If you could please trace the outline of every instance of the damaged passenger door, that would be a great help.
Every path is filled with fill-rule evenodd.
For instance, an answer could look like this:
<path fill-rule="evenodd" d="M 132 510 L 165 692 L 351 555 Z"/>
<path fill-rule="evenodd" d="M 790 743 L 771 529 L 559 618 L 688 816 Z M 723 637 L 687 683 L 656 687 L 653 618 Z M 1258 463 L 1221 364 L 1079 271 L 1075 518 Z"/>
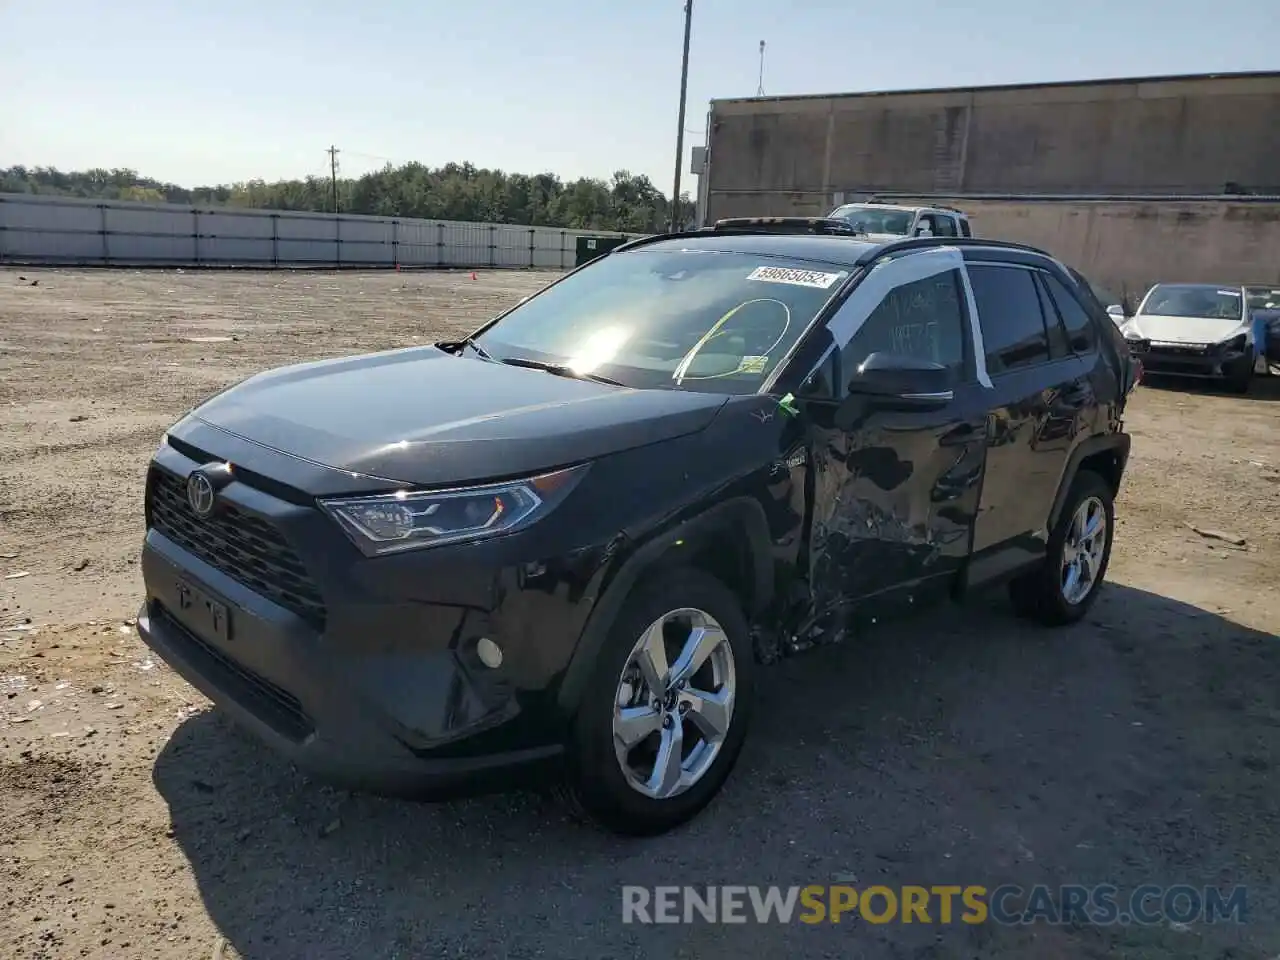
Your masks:
<path fill-rule="evenodd" d="M 800 396 L 811 425 L 812 517 L 809 540 L 809 578 L 817 620 L 853 608 L 873 614 L 892 602 L 918 603 L 930 587 L 949 588 L 969 549 L 985 456 L 988 390 L 977 382 L 963 259 L 957 250 L 933 248 L 882 262 L 869 272 L 827 324 L 831 347 L 819 368 L 806 380 Z"/>

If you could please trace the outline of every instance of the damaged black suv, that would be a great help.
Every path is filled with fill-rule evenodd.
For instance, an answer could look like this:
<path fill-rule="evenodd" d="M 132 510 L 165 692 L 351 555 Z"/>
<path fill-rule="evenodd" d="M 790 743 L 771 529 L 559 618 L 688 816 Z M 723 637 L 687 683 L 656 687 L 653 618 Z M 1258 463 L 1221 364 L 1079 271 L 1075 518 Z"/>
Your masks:
<path fill-rule="evenodd" d="M 460 341 L 298 365 L 257 375 L 202 404 L 169 430 L 148 471 L 141 636 L 159 655 L 227 712 L 305 769 L 360 790 L 434 798 L 508 783 L 515 774 L 550 770 L 581 809 L 611 829 L 639 834 L 663 831 L 695 815 L 722 787 L 744 743 L 761 664 L 854 630 L 863 617 L 1004 581 L 1019 612 L 1052 625 L 1078 620 L 1099 593 L 1113 540 L 1113 503 L 1130 451 L 1121 416 L 1136 373 L 1123 340 L 1081 276 L 1035 248 L 961 237 L 869 243 L 822 221 L 723 222 L 710 230 L 635 240 L 559 280 Z"/>

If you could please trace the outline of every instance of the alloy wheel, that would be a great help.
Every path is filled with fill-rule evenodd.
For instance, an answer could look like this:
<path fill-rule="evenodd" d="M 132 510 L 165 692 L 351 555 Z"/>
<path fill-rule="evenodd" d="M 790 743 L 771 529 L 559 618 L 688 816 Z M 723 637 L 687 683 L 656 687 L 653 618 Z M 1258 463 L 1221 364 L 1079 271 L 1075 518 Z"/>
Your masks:
<path fill-rule="evenodd" d="M 619 679 L 613 714 L 613 733 L 616 758 L 631 788 L 652 799 L 669 799 L 693 787 L 712 766 L 725 741 L 732 720 L 736 691 L 736 677 L 733 650 L 721 625 L 707 612 L 694 608 L 678 608 L 655 620 L 642 634 L 630 654 Z"/>
<path fill-rule="evenodd" d="M 1082 602 L 1095 589 L 1106 545 L 1107 525 L 1106 510 L 1100 498 L 1091 495 L 1081 502 L 1074 513 L 1062 548 L 1061 586 L 1063 599 L 1072 606 Z"/>

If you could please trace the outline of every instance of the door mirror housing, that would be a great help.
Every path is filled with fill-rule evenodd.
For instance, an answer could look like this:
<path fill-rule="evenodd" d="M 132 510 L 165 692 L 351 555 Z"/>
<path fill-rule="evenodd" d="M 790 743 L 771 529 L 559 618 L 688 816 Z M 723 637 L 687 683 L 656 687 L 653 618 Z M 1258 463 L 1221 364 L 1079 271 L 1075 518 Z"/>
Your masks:
<path fill-rule="evenodd" d="M 1119 320 L 1126 319 L 1128 315 L 1122 305 L 1118 304 L 1112 304 L 1106 307 L 1106 312 L 1111 316 Z"/>
<path fill-rule="evenodd" d="M 879 407 L 889 409 L 937 409 L 945 406 L 953 400 L 952 373 L 948 367 L 929 361 L 893 353 L 875 352 L 868 356 L 856 370 L 848 385 L 848 402 L 870 402 Z"/>

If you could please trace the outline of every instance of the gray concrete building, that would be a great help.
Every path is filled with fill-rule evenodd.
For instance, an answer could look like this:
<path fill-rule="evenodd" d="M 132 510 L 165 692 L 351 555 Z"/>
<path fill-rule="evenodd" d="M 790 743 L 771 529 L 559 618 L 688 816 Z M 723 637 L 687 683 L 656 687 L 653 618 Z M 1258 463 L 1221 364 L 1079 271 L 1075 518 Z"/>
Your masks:
<path fill-rule="evenodd" d="M 1280 72 L 1129 79 L 957 89 L 716 100 L 709 106 L 707 147 L 699 197 L 704 222 L 727 216 L 825 213 L 838 202 L 871 196 L 947 201 L 971 214 L 975 233 L 1044 245 L 1108 285 L 1136 289 L 1159 279 L 1280 281 Z"/>

